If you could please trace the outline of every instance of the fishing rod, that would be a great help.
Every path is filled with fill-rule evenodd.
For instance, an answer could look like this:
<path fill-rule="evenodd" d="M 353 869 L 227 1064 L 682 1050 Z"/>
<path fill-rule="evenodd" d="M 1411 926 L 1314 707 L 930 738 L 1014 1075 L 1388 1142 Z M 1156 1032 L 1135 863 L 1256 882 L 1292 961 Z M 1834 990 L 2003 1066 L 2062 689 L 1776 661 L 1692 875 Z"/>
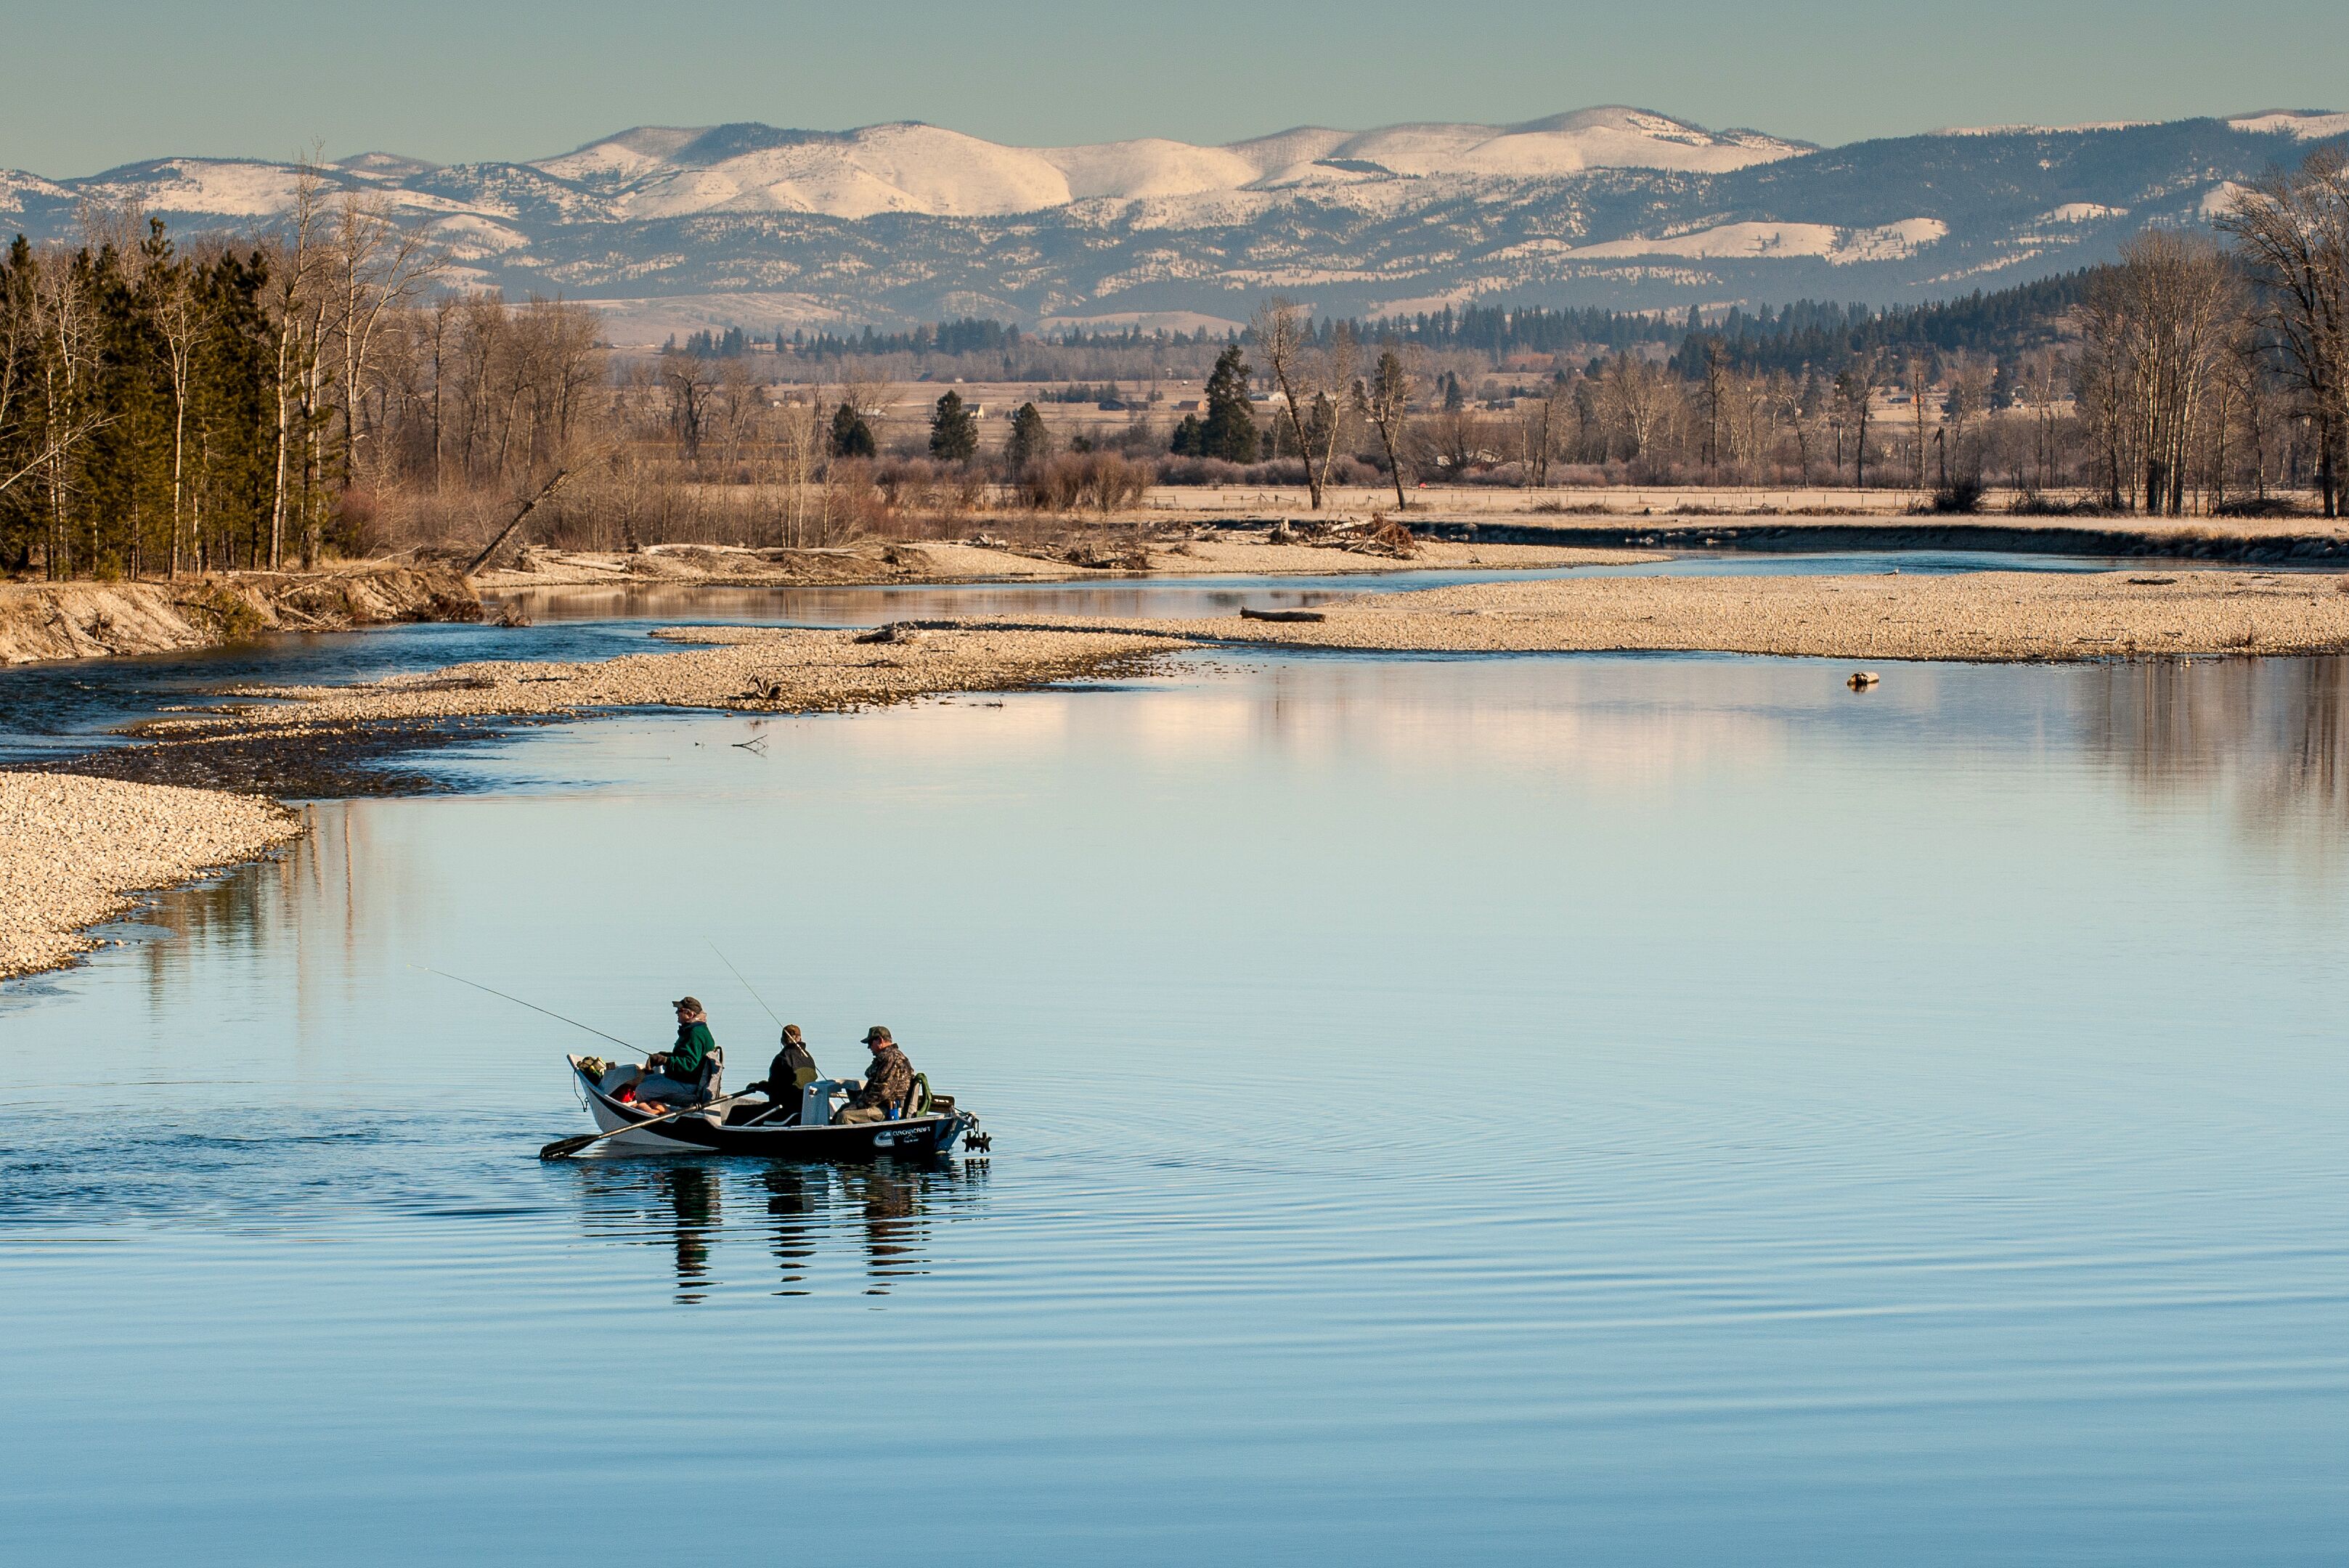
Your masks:
<path fill-rule="evenodd" d="M 738 980 L 769 1015 L 780 1028 L 785 1026 L 780 1017 L 767 1004 L 739 969 L 718 947 L 713 939 L 704 938 L 708 944 Z"/>
<path fill-rule="evenodd" d="M 410 966 L 503 999 L 598 1037 L 626 1050 L 644 1057 L 651 1054 L 643 1047 L 637 1047 L 587 1026 L 512 995 L 460 976 L 426 966 L 410 965 Z"/>

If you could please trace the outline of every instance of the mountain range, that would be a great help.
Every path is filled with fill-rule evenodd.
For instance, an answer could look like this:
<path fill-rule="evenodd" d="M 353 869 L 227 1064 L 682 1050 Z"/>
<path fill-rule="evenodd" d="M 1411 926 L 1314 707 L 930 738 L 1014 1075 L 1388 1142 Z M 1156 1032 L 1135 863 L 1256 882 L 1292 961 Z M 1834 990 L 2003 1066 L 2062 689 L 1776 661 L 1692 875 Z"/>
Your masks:
<path fill-rule="evenodd" d="M 2001 286 L 2109 258 L 2127 236 L 2151 223 L 2206 223 L 2236 183 L 2349 133 L 2349 113 L 2275 110 L 2223 119 L 2065 127 L 1992 126 L 1824 148 L 1750 130 L 1713 131 L 1648 110 L 1607 106 L 1510 126 L 1406 124 L 1358 132 L 1309 127 L 1217 147 L 1153 139 L 1059 149 L 1016 148 L 915 122 L 831 133 L 742 125 L 634 129 L 551 159 L 445 165 L 372 152 L 322 168 L 331 185 L 376 194 L 436 231 L 458 283 L 585 299 L 603 305 L 621 343 L 710 325 L 852 327 L 978 315 L 1042 325 L 1200 325 L 1241 321 L 1262 294 L 1283 291 L 1327 315 L 1407 313 L 1475 302 L 1655 308 L 1821 298 L 1894 304 Z M 135 202 L 183 233 L 266 228 L 288 209 L 298 171 L 286 162 L 171 157 L 72 180 L 0 171 L 0 221 L 38 240 L 73 236 L 84 201 Z"/>

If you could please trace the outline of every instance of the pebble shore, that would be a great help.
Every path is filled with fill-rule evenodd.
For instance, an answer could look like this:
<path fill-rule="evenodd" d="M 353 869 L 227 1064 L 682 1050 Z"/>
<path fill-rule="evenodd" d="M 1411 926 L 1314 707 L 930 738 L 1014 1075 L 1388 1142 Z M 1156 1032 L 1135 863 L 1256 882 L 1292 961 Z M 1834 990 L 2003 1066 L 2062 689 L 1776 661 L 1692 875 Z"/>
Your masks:
<path fill-rule="evenodd" d="M 178 884 L 216 869 L 252 859 L 300 833 L 300 818 L 280 804 L 248 796 L 59 774 L 0 772 L 0 979 L 59 966 L 98 944 L 81 930 L 117 916 L 135 905 L 137 894 Z"/>
<path fill-rule="evenodd" d="M 953 628 L 907 631 L 888 641 L 857 631 L 727 627 L 667 629 L 655 635 L 689 646 L 590 663 L 481 662 L 353 686 L 244 687 L 232 696 L 267 703 L 160 717 L 139 727 L 143 738 L 167 744 L 200 744 L 211 738 L 479 716 L 520 717 L 650 706 L 795 713 L 843 711 L 950 692 L 1012 689 L 1117 673 L 1167 651 L 1173 644 L 1164 634 L 1127 633 L 1109 623 L 1096 629 Z"/>

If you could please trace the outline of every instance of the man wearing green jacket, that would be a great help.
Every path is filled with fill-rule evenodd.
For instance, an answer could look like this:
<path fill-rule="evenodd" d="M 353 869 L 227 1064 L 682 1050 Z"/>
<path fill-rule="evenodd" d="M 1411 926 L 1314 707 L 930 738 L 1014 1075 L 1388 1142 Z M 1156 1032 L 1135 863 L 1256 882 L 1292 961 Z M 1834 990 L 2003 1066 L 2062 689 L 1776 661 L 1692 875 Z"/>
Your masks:
<path fill-rule="evenodd" d="M 673 1003 L 678 1026 L 676 1042 L 667 1052 L 653 1054 L 633 1087 L 635 1100 L 688 1104 L 704 1098 L 703 1073 L 716 1045 L 699 1000 L 688 995 Z"/>

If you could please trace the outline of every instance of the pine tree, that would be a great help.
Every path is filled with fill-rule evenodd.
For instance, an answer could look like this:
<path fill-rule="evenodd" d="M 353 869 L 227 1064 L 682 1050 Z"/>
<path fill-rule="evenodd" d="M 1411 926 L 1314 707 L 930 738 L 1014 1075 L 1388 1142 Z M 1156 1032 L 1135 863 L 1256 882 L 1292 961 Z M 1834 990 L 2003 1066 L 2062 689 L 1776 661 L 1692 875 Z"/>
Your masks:
<path fill-rule="evenodd" d="M 877 446 L 869 425 L 851 402 L 843 401 L 836 409 L 830 428 L 830 454 L 836 459 L 871 459 L 876 455 Z"/>
<path fill-rule="evenodd" d="M 1179 457 L 1194 457 L 1203 455 L 1204 428 L 1195 414 L 1186 414 L 1171 433 L 1169 449 L 1171 454 Z"/>
<path fill-rule="evenodd" d="M 1199 430 L 1199 455 L 1242 464 L 1252 463 L 1257 459 L 1259 436 L 1247 395 L 1247 380 L 1250 371 L 1237 343 L 1219 355 L 1206 386 L 1206 417 Z"/>
<path fill-rule="evenodd" d="M 977 454 L 979 436 L 976 418 L 967 409 L 959 394 L 950 389 L 936 401 L 928 448 L 933 457 L 946 462 L 967 463 Z"/>
<path fill-rule="evenodd" d="M 1011 431 L 1005 449 L 1005 463 L 1015 476 L 1032 464 L 1041 461 L 1050 455 L 1050 434 L 1033 401 L 1022 404 L 1014 416 Z"/>

